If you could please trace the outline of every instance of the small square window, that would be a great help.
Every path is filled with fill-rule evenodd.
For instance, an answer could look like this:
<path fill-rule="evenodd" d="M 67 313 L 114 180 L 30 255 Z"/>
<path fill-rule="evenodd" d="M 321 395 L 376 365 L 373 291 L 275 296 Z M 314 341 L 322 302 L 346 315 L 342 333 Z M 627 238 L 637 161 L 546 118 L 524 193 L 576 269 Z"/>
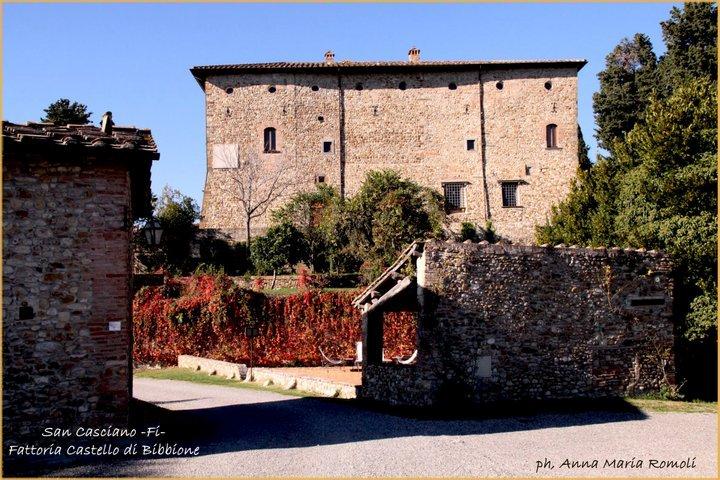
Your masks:
<path fill-rule="evenodd" d="M 502 192 L 502 197 L 503 207 L 518 207 L 517 196 L 517 190 L 518 182 L 504 182 L 501 184 Z"/>
<path fill-rule="evenodd" d="M 331 153 L 332 151 L 332 141 L 324 141 L 323 144 L 323 153 Z"/>
<path fill-rule="evenodd" d="M 323 175 L 320 175 L 316 176 L 316 183 L 320 184 L 321 183 L 325 183 L 325 176 Z"/>
<path fill-rule="evenodd" d="M 470 151 L 475 150 L 475 140 L 473 139 L 468 139 L 466 144 L 467 146 L 467 150 Z"/>
<path fill-rule="evenodd" d="M 443 184 L 445 203 L 446 212 L 456 212 L 465 210 L 465 191 L 466 183 L 460 182 L 454 182 L 452 183 L 447 183 Z"/>

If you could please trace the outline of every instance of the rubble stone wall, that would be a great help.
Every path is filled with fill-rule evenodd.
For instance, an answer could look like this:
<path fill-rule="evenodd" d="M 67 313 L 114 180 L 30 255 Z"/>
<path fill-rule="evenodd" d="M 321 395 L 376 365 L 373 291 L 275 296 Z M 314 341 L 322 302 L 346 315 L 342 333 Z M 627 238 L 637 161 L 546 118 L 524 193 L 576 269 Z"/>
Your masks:
<path fill-rule="evenodd" d="M 227 156 L 227 148 L 237 150 L 239 159 L 253 158 L 271 173 L 281 165 L 290 184 L 271 204 L 268 211 L 281 206 L 295 192 L 313 189 L 318 177 L 350 196 L 357 192 L 369 170 L 394 169 L 402 175 L 442 193 L 444 182 L 465 182 L 465 210 L 451 215 L 455 229 L 465 220 L 482 227 L 491 219 L 498 234 L 515 242 L 528 243 L 534 239 L 534 226 L 545 222 L 552 206 L 564 198 L 578 166 L 577 147 L 577 68 L 495 68 L 473 71 L 450 68 L 446 71 L 328 74 L 294 73 L 254 73 L 208 77 L 205 85 L 206 107 L 207 173 L 200 227 L 220 229 L 239 241 L 244 238 L 245 218 L 239 202 L 236 178 L 243 176 L 217 156 Z M 518 182 L 518 207 L 502 207 L 502 181 Z M 263 130 L 275 127 L 277 153 L 263 153 Z M 252 221 L 252 235 L 262 234 L 270 222 L 267 213 Z M 557 124 L 557 148 L 546 148 L 546 125 Z M 331 142 L 330 152 L 323 152 L 323 142 Z M 474 141 L 474 148 L 468 149 L 468 140 Z M 483 143 L 486 163 L 483 167 Z"/>
<path fill-rule="evenodd" d="M 47 162 L 41 157 L 27 155 L 18 158 L 6 153 L 3 158 L 3 410 L 5 440 L 9 441 L 29 434 L 38 439 L 44 426 L 81 426 L 108 423 L 120 424 L 126 422 L 131 393 L 129 364 L 131 293 L 130 227 L 132 223 L 130 205 L 130 181 L 127 167 L 94 161 Z M 109 331 L 111 323 L 120 330 Z"/>
<path fill-rule="evenodd" d="M 364 378 L 363 395 L 369 398 L 398 404 L 429 405 L 447 401 L 481 403 L 494 401 L 607 397 L 652 391 L 675 384 L 674 369 L 673 281 L 671 260 L 660 253 L 633 250 L 537 247 L 517 245 L 426 242 L 424 254 L 424 272 L 419 289 L 423 297 L 424 308 L 420 316 L 417 364 L 400 370 L 391 365 L 369 366 Z"/>

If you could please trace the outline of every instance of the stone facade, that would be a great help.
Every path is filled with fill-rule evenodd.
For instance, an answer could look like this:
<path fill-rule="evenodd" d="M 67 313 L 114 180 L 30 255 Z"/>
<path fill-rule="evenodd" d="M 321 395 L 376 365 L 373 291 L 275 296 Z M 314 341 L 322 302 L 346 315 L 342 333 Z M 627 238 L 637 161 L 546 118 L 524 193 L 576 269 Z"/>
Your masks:
<path fill-rule="evenodd" d="M 6 444 L 27 436 L 39 440 L 42 427 L 81 426 L 126 422 L 131 394 L 131 230 L 134 218 L 150 213 L 149 165 L 158 155 L 149 132 L 120 128 L 113 134 L 91 126 L 57 127 L 47 124 L 16 125 L 3 123 L 3 431 Z"/>
<path fill-rule="evenodd" d="M 577 167 L 577 72 L 586 62 L 579 60 L 536 62 L 421 62 L 413 58 L 408 62 L 343 62 L 240 65 L 197 67 L 191 70 L 206 94 L 207 173 L 200 227 L 225 231 L 237 239 L 244 238 L 245 219 L 237 198 L 237 164 L 245 158 L 256 158 L 264 165 L 285 165 L 293 183 L 269 208 L 280 206 L 294 192 L 311 189 L 320 180 L 337 188 L 344 196 L 355 194 L 370 170 L 390 169 L 442 193 L 445 183 L 462 183 L 465 208 L 450 215 L 456 227 L 464 220 L 482 226 L 490 219 L 499 234 L 514 241 L 528 243 L 534 239 L 534 226 L 544 222 L 552 206 L 565 196 Z M 501 182 L 517 184 L 517 207 L 503 207 Z M 275 128 L 276 152 L 264 153 L 264 129 Z M 546 141 L 546 126 L 556 125 L 557 146 L 548 149 Z M 262 233 L 268 224 L 268 215 L 253 220 L 254 234 Z M 231 149 L 234 157 L 227 161 Z"/>
<path fill-rule="evenodd" d="M 423 406 L 449 402 L 483 403 L 496 401 L 608 397 L 658 390 L 662 387 L 674 385 L 673 281 L 671 260 L 659 253 L 633 250 L 537 247 L 496 244 L 448 243 L 428 241 L 417 262 L 416 299 L 403 305 L 393 304 L 371 292 L 358 300 L 365 311 L 366 343 L 371 342 L 367 327 L 377 330 L 382 311 L 417 308 L 419 321 L 416 364 L 402 365 L 370 361 L 363 366 L 363 397 L 394 404 Z"/>

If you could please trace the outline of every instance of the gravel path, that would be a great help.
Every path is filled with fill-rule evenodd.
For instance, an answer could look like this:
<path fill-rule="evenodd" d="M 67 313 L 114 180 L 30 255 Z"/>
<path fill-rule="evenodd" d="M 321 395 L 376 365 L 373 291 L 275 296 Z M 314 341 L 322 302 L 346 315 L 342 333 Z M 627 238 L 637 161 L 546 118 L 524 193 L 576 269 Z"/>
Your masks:
<path fill-rule="evenodd" d="M 135 397 L 172 411 L 182 433 L 166 441 L 201 447 L 199 456 L 136 459 L 58 470 L 51 475 L 92 476 L 491 476 L 699 476 L 716 477 L 717 421 L 715 414 L 619 412 L 596 412 L 535 415 L 531 417 L 494 418 L 479 420 L 431 420 L 402 417 L 365 409 L 346 403 L 287 396 L 269 392 L 165 380 L 135 379 Z M 651 460 L 681 460 L 694 457 L 694 468 L 648 468 Z M 621 459 L 630 462 L 642 460 L 642 468 L 602 468 L 605 460 Z M 598 461 L 597 467 L 565 468 L 561 464 L 566 461 Z M 548 468 L 535 470 L 547 458 Z"/>

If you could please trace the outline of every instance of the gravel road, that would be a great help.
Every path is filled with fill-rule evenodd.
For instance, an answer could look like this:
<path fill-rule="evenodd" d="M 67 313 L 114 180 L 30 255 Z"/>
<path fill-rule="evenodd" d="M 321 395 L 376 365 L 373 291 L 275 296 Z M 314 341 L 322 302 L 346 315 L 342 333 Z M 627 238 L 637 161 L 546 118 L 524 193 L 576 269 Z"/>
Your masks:
<path fill-rule="evenodd" d="M 597 412 L 547 413 L 524 417 L 459 420 L 416 419 L 370 410 L 347 403 L 287 396 L 269 392 L 167 380 L 135 379 L 135 397 L 172 411 L 172 423 L 160 425 L 162 430 L 176 429 L 176 433 L 161 438 L 170 443 L 199 447 L 199 456 L 140 458 L 55 470 L 53 476 L 439 476 L 574 476 L 693 476 L 716 477 L 717 415 L 691 413 Z M 679 462 L 690 457 L 690 468 L 662 468 L 658 462 L 669 460 Z M 606 467 L 604 462 L 620 459 L 637 468 Z M 562 465 L 565 460 L 587 462 L 582 468 L 567 468 Z M 150 446 L 155 440 L 141 440 Z M 538 461 L 546 467 L 538 470 Z"/>

